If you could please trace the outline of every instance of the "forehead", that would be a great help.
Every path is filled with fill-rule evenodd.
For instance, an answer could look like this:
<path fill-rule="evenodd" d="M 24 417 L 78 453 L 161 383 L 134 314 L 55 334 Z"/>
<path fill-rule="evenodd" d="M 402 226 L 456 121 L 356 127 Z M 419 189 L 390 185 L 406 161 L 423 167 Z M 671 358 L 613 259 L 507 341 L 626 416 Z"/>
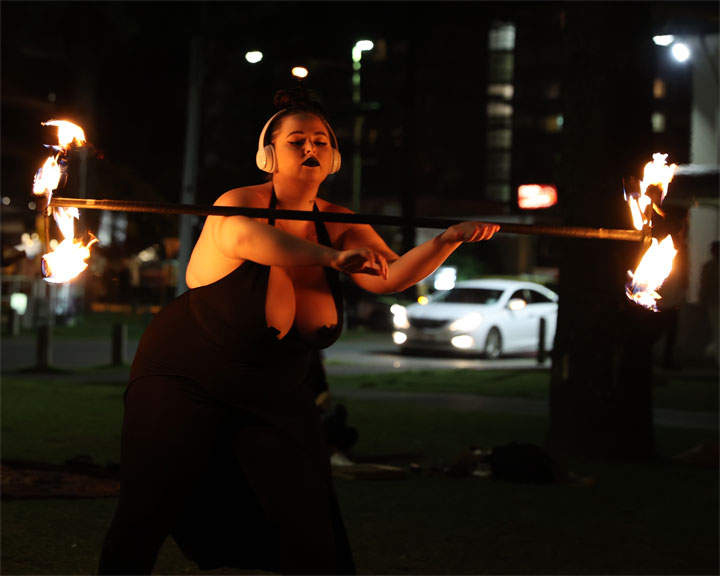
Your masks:
<path fill-rule="evenodd" d="M 324 121 L 314 114 L 308 113 L 293 114 L 282 119 L 278 131 L 282 133 L 289 134 L 295 132 L 307 133 L 311 134 L 322 133 L 328 136 L 328 130 Z"/>

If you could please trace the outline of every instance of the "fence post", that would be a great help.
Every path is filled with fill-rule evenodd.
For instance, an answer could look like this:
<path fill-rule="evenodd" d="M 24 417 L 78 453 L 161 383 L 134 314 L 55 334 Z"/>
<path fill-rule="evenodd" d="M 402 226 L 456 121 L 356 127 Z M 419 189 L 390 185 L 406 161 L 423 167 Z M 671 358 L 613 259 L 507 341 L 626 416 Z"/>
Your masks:
<path fill-rule="evenodd" d="M 123 323 L 116 323 L 113 325 L 112 342 L 112 365 L 117 366 L 125 364 L 127 345 L 127 325 Z"/>
<path fill-rule="evenodd" d="M 546 330 L 546 322 L 545 318 L 541 318 L 539 325 L 539 337 L 538 341 L 537 362 L 540 364 L 544 363 L 546 356 L 546 336 L 545 338 Z"/>

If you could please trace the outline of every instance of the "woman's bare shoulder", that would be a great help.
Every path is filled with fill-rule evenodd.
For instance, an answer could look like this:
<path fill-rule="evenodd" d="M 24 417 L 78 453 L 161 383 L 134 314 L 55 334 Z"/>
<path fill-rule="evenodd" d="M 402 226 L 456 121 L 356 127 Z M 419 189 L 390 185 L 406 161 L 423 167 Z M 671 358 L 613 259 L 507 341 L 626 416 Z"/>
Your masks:
<path fill-rule="evenodd" d="M 266 207 L 269 201 L 272 187 L 267 184 L 252 185 L 229 190 L 218 197 L 214 204 L 217 206 L 234 206 L 257 207 Z"/>
<path fill-rule="evenodd" d="M 350 209 L 344 206 L 337 204 L 333 203 L 318 197 L 316 199 L 316 203 L 319 210 L 324 212 L 343 213 L 354 213 Z"/>

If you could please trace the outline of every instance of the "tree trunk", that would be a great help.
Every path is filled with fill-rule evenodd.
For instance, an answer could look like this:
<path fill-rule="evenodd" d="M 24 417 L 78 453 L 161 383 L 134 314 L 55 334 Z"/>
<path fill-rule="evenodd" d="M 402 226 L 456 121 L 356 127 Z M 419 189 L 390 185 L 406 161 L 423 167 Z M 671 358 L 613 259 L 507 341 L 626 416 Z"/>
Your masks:
<path fill-rule="evenodd" d="M 654 450 L 652 415 L 652 378 L 651 349 L 657 334 L 657 315 L 628 301 L 624 292 L 628 271 L 635 268 L 644 249 L 639 243 L 596 240 L 558 240 L 560 276 L 560 307 L 551 378 L 548 447 L 556 453 L 579 457 L 636 459 L 652 457 Z M 648 4 L 628 2 L 620 11 L 615 3 L 568 3 L 565 15 L 565 55 L 562 90 L 564 101 L 564 135 L 563 172 L 559 190 L 565 225 L 628 228 L 633 225 L 623 197 L 623 178 L 641 177 L 644 164 L 652 160 L 651 129 L 653 58 Z"/>

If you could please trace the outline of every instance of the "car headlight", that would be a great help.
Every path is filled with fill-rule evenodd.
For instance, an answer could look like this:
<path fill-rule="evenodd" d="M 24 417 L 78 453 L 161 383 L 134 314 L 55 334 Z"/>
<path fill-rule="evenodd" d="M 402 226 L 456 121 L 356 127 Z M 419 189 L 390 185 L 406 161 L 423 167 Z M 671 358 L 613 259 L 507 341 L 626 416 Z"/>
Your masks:
<path fill-rule="evenodd" d="M 392 338 L 395 344 L 400 345 L 404 344 L 407 340 L 407 336 L 405 333 L 396 331 L 392 333 Z"/>
<path fill-rule="evenodd" d="M 407 316 L 407 311 L 405 307 L 399 304 L 393 304 L 390 309 L 393 316 L 393 325 L 397 328 L 402 329 L 406 329 L 410 327 L 409 322 Z"/>
<path fill-rule="evenodd" d="M 477 313 L 472 313 L 452 322 L 448 327 L 450 331 L 471 331 L 478 327 L 482 322 L 483 318 L 481 314 Z"/>

